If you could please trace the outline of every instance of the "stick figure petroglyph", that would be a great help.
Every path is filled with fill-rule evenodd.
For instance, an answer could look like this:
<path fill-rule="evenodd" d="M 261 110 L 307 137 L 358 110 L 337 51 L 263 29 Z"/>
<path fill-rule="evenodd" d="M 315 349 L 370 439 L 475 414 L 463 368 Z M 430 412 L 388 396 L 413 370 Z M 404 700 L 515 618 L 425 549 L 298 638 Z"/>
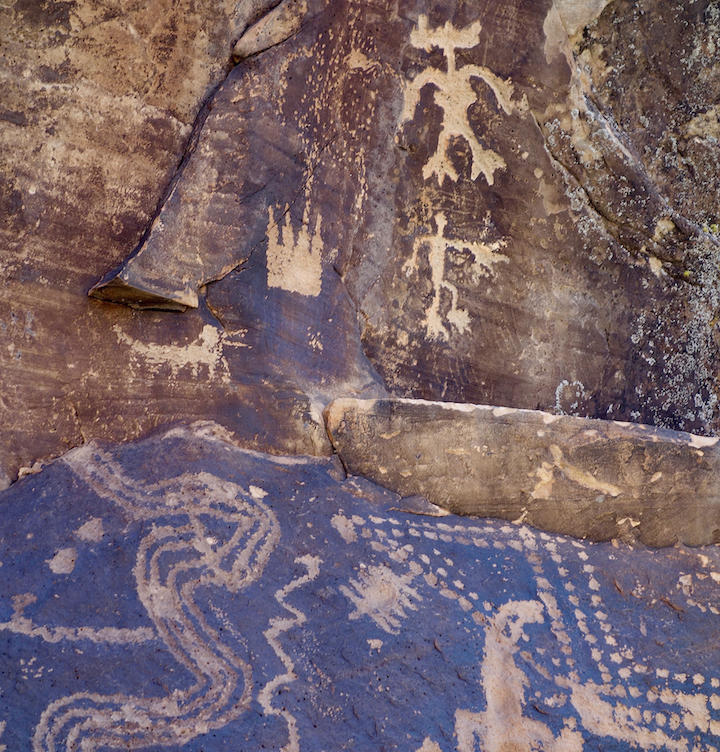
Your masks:
<path fill-rule="evenodd" d="M 507 243 L 503 240 L 489 242 L 457 240 L 446 238 L 445 234 L 447 219 L 443 212 L 439 212 L 435 215 L 436 233 L 421 235 L 415 239 L 411 257 L 403 264 L 403 270 L 407 277 L 418 270 L 418 252 L 425 246 L 428 250 L 428 263 L 431 271 L 432 293 L 431 303 L 427 308 L 424 322 L 427 336 L 431 339 L 449 340 L 450 332 L 443 319 L 460 333 L 464 333 L 470 325 L 470 316 L 467 310 L 459 306 L 458 301 L 459 295 L 457 287 L 446 279 L 445 268 L 449 249 L 454 248 L 470 252 L 474 258 L 471 267 L 471 279 L 474 283 L 481 277 L 490 276 L 494 264 L 509 261 L 508 257 L 498 252 Z M 441 298 L 443 290 L 450 294 L 450 307 L 443 315 L 441 312 Z"/>

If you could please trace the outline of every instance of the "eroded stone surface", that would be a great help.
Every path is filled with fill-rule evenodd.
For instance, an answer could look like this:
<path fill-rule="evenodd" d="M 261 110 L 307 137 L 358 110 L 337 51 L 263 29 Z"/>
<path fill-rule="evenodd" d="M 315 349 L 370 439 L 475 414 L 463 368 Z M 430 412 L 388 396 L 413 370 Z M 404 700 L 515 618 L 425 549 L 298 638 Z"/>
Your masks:
<path fill-rule="evenodd" d="M 720 554 L 717 549 L 671 549 L 660 552 L 568 540 L 520 526 L 450 516 L 440 519 L 405 513 L 402 499 L 366 481 L 344 477 L 332 460 L 302 457 L 276 458 L 241 450 L 222 440 L 222 431 L 205 423 L 118 448 L 91 443 L 1 494 L 4 517 L 0 547 L 4 587 L 0 601 L 0 639 L 2 646 L 0 741 L 9 750 L 51 750 L 68 746 L 200 750 L 262 749 L 311 750 L 335 749 L 469 752 L 520 747 L 560 750 L 711 750 L 720 731 L 720 682 L 716 624 L 720 614 Z"/>
<path fill-rule="evenodd" d="M 718 82 L 717 67 L 706 62 L 715 41 L 714 3 L 619 3 L 541 3 L 517 0 L 481 10 L 475 3 L 409 0 L 376 4 L 311 1 L 298 32 L 289 41 L 239 65 L 219 93 L 188 166 L 142 247 L 121 271 L 124 279 L 181 305 L 195 305 L 201 287 L 250 258 L 265 268 L 267 285 L 310 298 L 321 295 L 324 281 L 338 271 L 363 317 L 363 347 L 391 391 L 406 396 L 540 408 L 593 417 L 626 419 L 704 433 L 713 430 L 717 419 L 715 350 L 717 241 L 709 205 L 689 203 L 686 181 L 697 159 L 710 166 L 718 155 L 713 128 Z M 664 84 L 678 56 L 693 77 L 692 112 L 687 116 L 681 88 Z M 654 130 L 647 132 L 642 102 L 653 99 Z M 677 184 L 662 165 L 676 160 L 686 177 Z M 697 148 L 691 155 L 675 147 L 680 130 Z M 624 44 L 626 27 L 638 42 L 633 52 Z M 655 39 L 662 54 L 649 52 Z"/>
<path fill-rule="evenodd" d="M 181 161 L 202 103 L 229 70 L 232 45 L 245 28 L 276 4 L 269 0 L 245 0 L 241 2 L 159 3 L 109 8 L 88 0 L 64 2 L 15 3 L 0 9 L 3 46 L 1 69 L 3 101 L 0 111 L 0 244 L 0 409 L 4 435 L 0 447 L 0 487 L 4 487 L 38 460 L 54 456 L 95 436 L 118 440 L 138 436 L 163 422 L 211 416 L 229 426 L 246 445 L 283 452 L 326 453 L 330 451 L 318 407 L 320 387 L 307 393 L 285 376 L 291 370 L 275 357 L 272 387 L 266 363 L 254 363 L 243 337 L 246 326 L 226 330 L 207 308 L 181 316 L 136 311 L 87 299 L 86 293 L 99 278 L 122 261 L 141 238 Z M 308 343 L 322 326 L 314 323 L 336 307 L 332 294 L 301 332 L 308 352 L 317 353 Z M 115 288 L 116 297 L 131 303 L 138 293 Z M 353 330 L 343 341 L 359 337 L 353 313 Z M 284 343 L 288 338 L 280 327 L 277 337 Z M 156 308 L 164 302 L 149 294 Z M 344 384 L 353 390 L 349 375 Z"/>
<path fill-rule="evenodd" d="M 720 542 L 720 450 L 717 439 L 633 424 L 560 416 L 538 411 L 413 400 L 370 400 L 340 399 L 330 405 L 326 414 L 329 434 L 348 471 L 366 476 L 405 496 L 418 495 L 454 512 L 525 522 L 543 529 L 603 541 L 618 536 L 660 546 L 682 542 L 693 546 Z"/>

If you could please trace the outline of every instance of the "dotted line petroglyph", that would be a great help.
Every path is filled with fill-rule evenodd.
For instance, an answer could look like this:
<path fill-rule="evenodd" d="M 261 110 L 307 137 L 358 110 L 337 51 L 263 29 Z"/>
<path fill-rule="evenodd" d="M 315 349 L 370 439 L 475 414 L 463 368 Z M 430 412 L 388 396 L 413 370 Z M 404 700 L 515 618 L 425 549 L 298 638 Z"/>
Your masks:
<path fill-rule="evenodd" d="M 602 588 L 583 543 L 535 532 L 523 526 L 499 528 L 507 539 L 498 538 L 498 529 L 480 525 L 452 525 L 440 522 L 406 521 L 375 515 L 368 518 L 339 516 L 334 525 L 346 542 L 366 537 L 374 551 L 387 554 L 389 568 L 395 563 L 420 565 L 423 581 L 453 602 L 479 626 L 484 626 L 485 650 L 481 673 L 487 704 L 485 712 L 459 707 L 454 720 L 459 752 L 504 749 L 503 744 L 515 743 L 523 733 L 523 748 L 583 750 L 581 729 L 647 749 L 716 752 L 714 745 L 694 746 L 690 740 L 699 732 L 720 736 L 720 678 L 686 674 L 661 667 L 652 670 L 630 647 L 619 644 L 600 594 Z M 504 604 L 480 603 L 480 595 L 468 588 L 468 576 L 438 549 L 415 556 L 412 539 L 459 543 L 484 549 L 513 550 L 524 555 L 535 575 L 537 601 L 508 601 Z M 556 737 L 543 723 L 522 714 L 530 679 L 515 660 L 521 655 L 524 663 L 549 678 L 549 674 L 521 644 L 524 626 L 547 623 L 559 647 L 560 657 L 554 657 L 556 694 L 546 698 L 538 691 L 533 699 L 549 707 L 571 706 L 575 713 L 567 717 L 562 732 Z M 584 645 L 599 673 L 602 682 L 580 680 L 576 663 Z M 548 581 L 542 562 L 548 554 L 560 577 L 562 594 Z M 681 576 L 678 588 L 687 598 L 678 608 L 692 607 L 690 583 L 699 579 Z M 566 625 L 558 598 L 568 598 L 574 623 L 571 629 Z M 402 630 L 403 611 L 386 602 L 385 609 L 395 614 L 394 630 Z M 442 748 L 430 736 L 417 752 Z M 492 564 L 493 576 L 503 577 L 503 566 Z M 711 571 L 700 579 L 714 582 L 720 575 Z M 575 627 L 582 637 L 581 644 L 573 636 Z M 654 673 L 654 684 L 648 689 L 648 677 Z M 515 720 L 508 724 L 508 712 Z"/>

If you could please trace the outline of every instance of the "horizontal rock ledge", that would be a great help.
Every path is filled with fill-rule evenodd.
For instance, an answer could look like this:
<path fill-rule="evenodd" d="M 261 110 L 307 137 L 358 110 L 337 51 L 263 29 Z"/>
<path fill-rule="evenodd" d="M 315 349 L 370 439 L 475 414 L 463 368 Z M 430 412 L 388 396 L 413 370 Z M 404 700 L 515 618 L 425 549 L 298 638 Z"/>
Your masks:
<path fill-rule="evenodd" d="M 453 513 L 498 518 L 531 525 L 542 530 L 598 541 L 621 537 L 657 547 L 676 544 L 703 545 L 720 542 L 720 448 L 717 439 L 636 424 L 554 415 L 545 412 L 511 408 L 402 399 L 363 400 L 342 398 L 331 403 L 325 413 L 328 433 L 348 472 L 366 477 L 404 496 L 420 495 Z"/>

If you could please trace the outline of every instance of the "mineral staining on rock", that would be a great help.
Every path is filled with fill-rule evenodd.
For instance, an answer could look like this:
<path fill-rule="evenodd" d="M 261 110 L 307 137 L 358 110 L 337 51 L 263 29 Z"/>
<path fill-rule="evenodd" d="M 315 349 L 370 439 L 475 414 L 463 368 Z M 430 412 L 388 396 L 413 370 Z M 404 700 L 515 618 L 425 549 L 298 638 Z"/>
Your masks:
<path fill-rule="evenodd" d="M 679 541 L 693 546 L 720 542 L 720 493 L 717 486 L 720 463 L 719 440 L 631 424 L 575 418 L 534 411 L 411 400 L 340 400 L 329 405 L 326 415 L 329 434 L 346 467 L 405 496 L 419 495 L 456 513 L 497 517 L 583 538 L 605 540 L 619 536 L 659 547 Z"/>
<path fill-rule="evenodd" d="M 717 548 L 645 550 L 642 545 L 718 541 L 717 446 L 714 438 L 559 415 L 623 418 L 706 432 L 717 430 L 717 118 L 720 11 L 712 0 L 552 0 L 478 4 L 464 0 L 259 0 L 148 10 L 110 11 L 72 0 L 11 7 L 5 71 L 3 229 L 10 251 L 0 262 L 0 405 L 6 437 L 0 455 L 2 493 L 0 628 L 0 749 L 174 748 L 195 752 L 234 749 L 472 752 L 513 748 L 714 750 L 720 733 L 718 635 L 720 560 Z M 346 466 L 403 495 L 342 472 L 326 432 L 322 409 L 339 395 L 377 399 L 334 402 L 328 413 L 330 434 Z M 390 401 L 388 394 L 512 405 L 508 408 Z M 180 426 L 140 442 L 126 443 L 160 424 L 201 417 L 223 423 Z M 453 511 L 505 516 L 511 523 L 455 517 Z M 52 465 L 34 461 L 83 444 Z M 594 545 L 537 529 L 604 540 Z M 118 447 L 92 441 L 99 436 L 126 442 Z"/>
<path fill-rule="evenodd" d="M 358 750 L 500 750 L 521 742 L 529 749 L 710 749 L 720 730 L 720 687 L 715 624 L 719 615 L 720 557 L 717 548 L 652 552 L 619 544 L 588 544 L 514 525 L 446 516 L 440 520 L 402 512 L 402 499 L 369 482 L 339 478 L 332 460 L 304 457 L 276 457 L 245 451 L 225 442 L 220 428 L 200 423 L 119 447 L 89 443 L 4 493 L 6 519 L 0 544 L 4 582 L 0 631 L 6 670 L 0 677 L 4 712 L 1 742 L 10 750 L 83 746 L 176 748 L 192 752 L 240 747 L 296 750 L 340 749 L 349 745 Z M 46 562 L 73 548 L 74 567 L 47 568 Z"/>

